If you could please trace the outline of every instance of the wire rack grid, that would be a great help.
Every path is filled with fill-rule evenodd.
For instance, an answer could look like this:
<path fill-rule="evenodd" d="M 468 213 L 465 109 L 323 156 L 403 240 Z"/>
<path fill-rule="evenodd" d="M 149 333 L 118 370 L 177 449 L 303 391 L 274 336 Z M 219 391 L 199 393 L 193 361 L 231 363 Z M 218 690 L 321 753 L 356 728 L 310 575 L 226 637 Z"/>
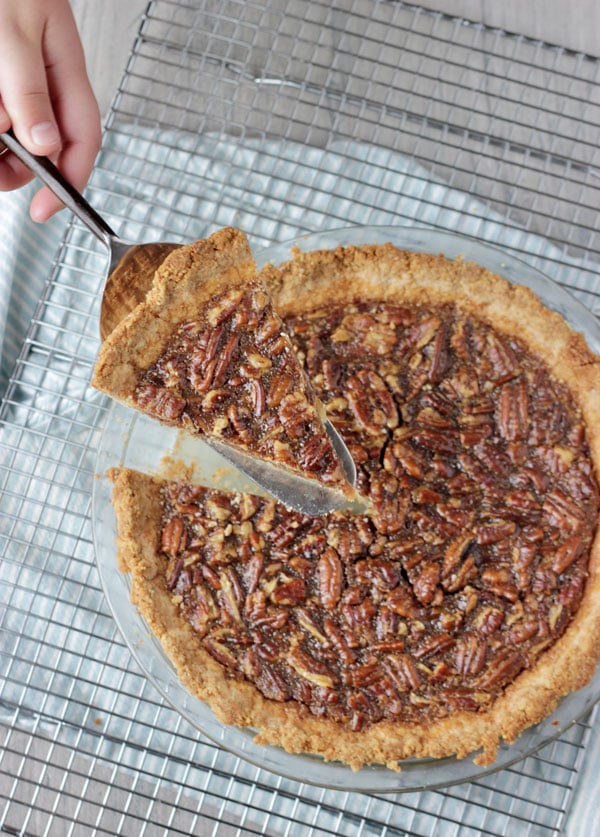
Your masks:
<path fill-rule="evenodd" d="M 600 235 L 596 211 L 599 201 L 600 63 L 593 58 L 402 2 L 353 0 L 342 9 L 322 0 L 154 0 L 148 5 L 108 122 L 103 147 L 88 193 L 93 204 L 125 238 L 192 240 L 230 223 L 246 231 L 255 249 L 308 232 L 360 224 L 399 224 L 451 230 L 503 246 L 571 289 L 594 313 L 600 310 Z M 138 669 L 117 630 L 102 593 L 94 559 L 91 500 L 96 451 L 108 404 L 88 384 L 98 345 L 97 322 L 105 256 L 77 223 L 69 224 L 1 407 L 0 482 L 2 493 L 0 585 L 0 831 L 17 835 L 141 834 L 290 835 L 460 835 L 557 835 L 564 827 L 595 716 L 579 722 L 554 743 L 509 769 L 465 785 L 389 796 L 332 791 L 275 776 L 242 761 L 203 738 L 162 700 Z"/>

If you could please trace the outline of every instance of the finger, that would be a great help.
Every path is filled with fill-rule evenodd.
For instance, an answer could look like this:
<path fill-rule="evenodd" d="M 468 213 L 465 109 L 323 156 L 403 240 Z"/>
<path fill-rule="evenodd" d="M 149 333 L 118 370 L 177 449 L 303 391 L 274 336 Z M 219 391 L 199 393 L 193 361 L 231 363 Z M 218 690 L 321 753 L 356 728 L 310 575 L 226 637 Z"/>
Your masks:
<path fill-rule="evenodd" d="M 97 102 L 86 71 L 84 53 L 74 19 L 69 8 L 68 15 L 48 26 L 45 43 L 48 85 L 56 118 L 61 130 L 62 146 L 57 163 L 64 176 L 80 191 L 85 187 L 100 147 L 101 135 L 100 115 Z M 43 221 L 63 206 L 47 189 L 43 189 L 34 198 L 31 205 L 31 214 L 34 220 Z"/>
<path fill-rule="evenodd" d="M 0 131 L 4 132 L 8 131 L 11 126 L 11 122 L 10 117 L 7 112 L 3 105 L 1 98 L 0 99 Z"/>
<path fill-rule="evenodd" d="M 58 159 L 58 167 L 68 181 L 80 191 L 83 191 L 93 165 L 97 151 L 96 146 L 85 143 L 70 143 L 65 146 Z M 43 187 L 32 199 L 30 206 L 30 215 L 33 221 L 42 223 L 46 221 L 53 215 L 63 208 L 63 204 L 47 187 Z"/>
<path fill-rule="evenodd" d="M 0 142 L 0 191 L 11 191 L 21 187 L 33 179 L 33 175 L 25 165 Z M 8 131 L 11 126 L 10 119 L 0 100 L 0 132 Z"/>
<path fill-rule="evenodd" d="M 56 153 L 60 149 L 61 143 L 60 134 L 50 99 L 41 40 L 37 42 L 34 36 L 26 35 L 10 26 L 0 28 L 0 50 L 2 57 L 0 64 L 0 90 L 3 108 L 17 136 L 26 148 L 34 154 L 49 155 Z"/>
<path fill-rule="evenodd" d="M 57 105 L 57 110 L 61 115 L 63 130 L 63 145 L 56 161 L 58 167 L 67 180 L 79 191 L 83 191 L 92 170 L 100 145 L 101 138 L 99 113 L 95 98 L 90 88 L 83 87 L 80 91 L 73 89 L 68 98 L 68 107 L 65 106 L 63 116 L 61 107 Z M 62 203 L 46 186 L 33 197 L 30 208 L 30 213 L 33 220 L 43 222 L 63 207 Z"/>
<path fill-rule="evenodd" d="M 12 153 L 8 152 L 0 157 L 0 191 L 11 191 L 19 188 L 23 186 L 33 179 L 33 176 L 27 167 L 25 167 Z"/>

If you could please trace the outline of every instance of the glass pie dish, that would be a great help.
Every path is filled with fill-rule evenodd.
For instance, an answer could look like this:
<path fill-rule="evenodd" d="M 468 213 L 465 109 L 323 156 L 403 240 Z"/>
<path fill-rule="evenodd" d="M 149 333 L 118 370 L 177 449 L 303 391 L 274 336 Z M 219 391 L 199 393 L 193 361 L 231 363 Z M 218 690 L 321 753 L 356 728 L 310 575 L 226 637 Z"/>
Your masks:
<path fill-rule="evenodd" d="M 375 764 L 353 772 L 349 767 L 313 756 L 290 754 L 279 748 L 254 744 L 254 731 L 220 724 L 208 706 L 191 694 L 178 680 L 175 669 L 143 619 L 131 603 L 128 577 L 116 569 L 116 526 L 111 501 L 111 485 L 105 474 L 110 467 L 123 466 L 168 477 L 169 461 L 185 459 L 193 454 L 177 431 L 160 427 L 152 420 L 115 404 L 108 413 L 98 453 L 93 502 L 94 542 L 101 581 L 116 622 L 136 661 L 160 693 L 182 716 L 208 738 L 243 759 L 286 778 L 339 790 L 381 793 L 426 790 L 474 780 L 519 761 L 557 737 L 591 709 L 600 696 L 600 670 L 586 687 L 564 698 L 555 712 L 523 733 L 513 745 L 502 745 L 494 764 L 484 768 L 475 765 L 472 758 L 410 759 L 403 761 L 399 772 Z M 600 325 L 589 311 L 561 287 L 514 257 L 476 240 L 437 231 L 383 227 L 361 227 L 310 235 L 266 249 L 256 255 L 259 266 L 267 262 L 278 264 L 288 259 L 292 245 L 304 250 L 332 249 L 340 245 L 390 242 L 403 249 L 455 257 L 460 256 L 484 266 L 514 282 L 529 286 L 548 307 L 559 312 L 575 330 L 583 332 L 591 349 L 600 354 Z M 195 478 L 223 488 L 246 490 L 250 487 L 207 446 L 193 445 Z"/>

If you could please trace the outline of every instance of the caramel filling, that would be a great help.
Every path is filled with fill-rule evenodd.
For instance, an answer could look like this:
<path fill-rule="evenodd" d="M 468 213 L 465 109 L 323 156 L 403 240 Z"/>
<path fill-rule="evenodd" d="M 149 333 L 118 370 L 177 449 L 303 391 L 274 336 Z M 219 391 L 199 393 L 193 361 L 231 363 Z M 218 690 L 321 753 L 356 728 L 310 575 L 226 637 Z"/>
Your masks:
<path fill-rule="evenodd" d="M 598 493 L 581 418 L 571 395 L 524 346 L 448 305 L 422 310 L 373 303 L 318 311 L 286 322 L 317 394 L 352 451 L 359 470 L 359 489 L 371 500 L 372 514 L 356 517 L 337 513 L 318 519 L 303 517 L 267 499 L 172 484 L 165 489 L 162 537 L 166 584 L 204 646 L 231 677 L 248 679 L 270 700 L 302 702 L 314 715 L 331 718 L 358 730 L 381 719 L 422 720 L 486 706 L 563 634 L 583 596 L 589 551 L 598 514 Z M 202 343 L 204 331 L 194 329 L 190 344 L 183 329 L 172 361 L 164 359 L 161 369 L 188 378 L 178 360 Z"/>

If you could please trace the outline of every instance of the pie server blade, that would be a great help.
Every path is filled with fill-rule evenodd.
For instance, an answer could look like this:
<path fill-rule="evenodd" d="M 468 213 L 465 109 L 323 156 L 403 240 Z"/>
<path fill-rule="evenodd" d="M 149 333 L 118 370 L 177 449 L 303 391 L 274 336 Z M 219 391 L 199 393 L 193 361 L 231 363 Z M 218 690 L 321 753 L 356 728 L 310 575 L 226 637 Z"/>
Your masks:
<path fill-rule="evenodd" d="M 204 439 L 209 446 L 245 475 L 255 482 L 268 494 L 289 508 L 310 516 L 319 516 L 334 511 L 347 511 L 355 513 L 363 513 L 367 510 L 364 500 L 357 495 L 353 498 L 346 497 L 341 491 L 325 486 L 314 479 L 306 478 L 284 468 L 275 466 L 258 458 L 245 453 L 216 439 Z M 332 424 L 326 419 L 325 428 L 342 465 L 347 480 L 354 489 L 356 482 L 356 466 L 349 454 L 345 444 Z"/>

